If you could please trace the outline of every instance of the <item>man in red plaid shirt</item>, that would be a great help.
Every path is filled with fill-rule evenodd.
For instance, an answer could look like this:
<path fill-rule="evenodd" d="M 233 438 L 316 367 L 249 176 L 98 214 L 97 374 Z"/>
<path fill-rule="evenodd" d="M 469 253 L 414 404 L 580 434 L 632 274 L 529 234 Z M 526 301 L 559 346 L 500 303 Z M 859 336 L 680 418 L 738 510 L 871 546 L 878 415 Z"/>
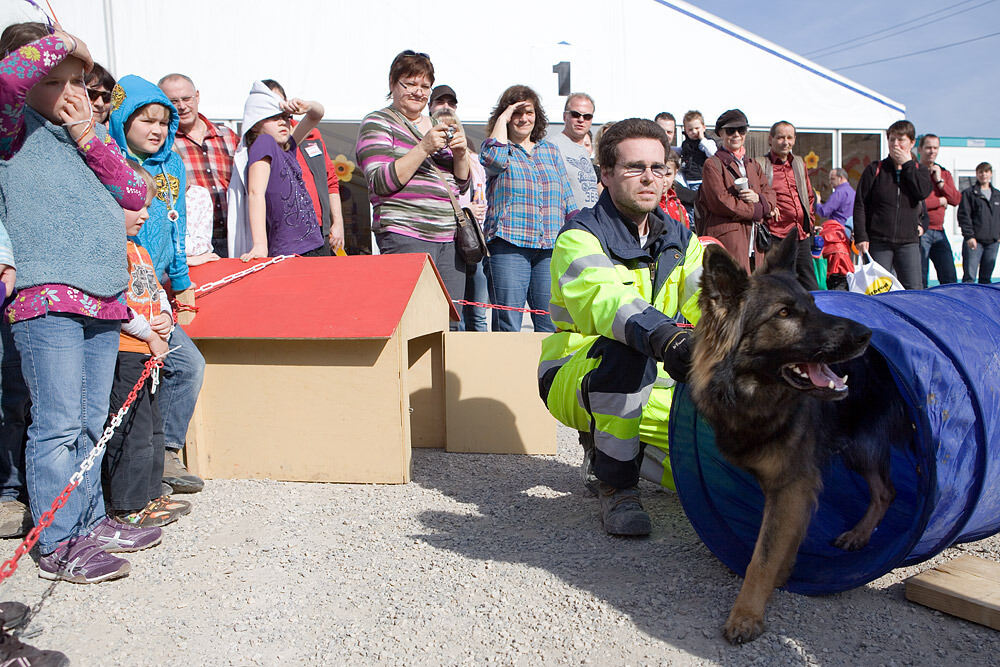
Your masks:
<path fill-rule="evenodd" d="M 163 77 L 158 85 L 177 109 L 179 116 L 179 125 L 174 145 L 176 152 L 180 154 L 186 167 L 187 186 L 198 185 L 206 188 L 211 194 L 213 202 L 213 220 L 212 243 L 214 252 L 221 257 L 228 257 L 226 221 L 227 217 L 227 191 L 233 167 L 233 159 L 239 139 L 232 130 L 220 124 L 214 124 L 198 111 L 200 95 L 190 77 L 176 72 Z"/>

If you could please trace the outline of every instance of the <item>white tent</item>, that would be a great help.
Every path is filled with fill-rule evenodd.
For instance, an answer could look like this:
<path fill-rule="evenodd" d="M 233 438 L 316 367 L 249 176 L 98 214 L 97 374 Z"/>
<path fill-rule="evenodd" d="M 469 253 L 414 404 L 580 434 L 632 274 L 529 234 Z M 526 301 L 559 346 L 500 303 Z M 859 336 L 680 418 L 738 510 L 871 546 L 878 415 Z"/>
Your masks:
<path fill-rule="evenodd" d="M 87 41 L 96 59 L 118 76 L 133 72 L 154 81 L 172 70 L 191 75 L 201 91 L 202 111 L 213 118 L 237 119 L 252 79 L 271 77 L 282 82 L 288 93 L 322 101 L 328 120 L 355 121 L 385 102 L 388 66 L 396 52 L 409 48 L 431 54 L 439 83 L 448 83 L 458 92 L 462 117 L 467 120 L 485 120 L 500 93 L 508 84 L 525 83 L 538 90 L 551 118 L 558 121 L 561 104 L 553 64 L 570 61 L 572 89 L 588 91 L 597 101 L 597 122 L 631 116 L 651 116 L 665 108 L 680 116 L 687 108 L 700 108 L 709 124 L 726 108 L 741 107 L 757 128 L 785 118 L 804 128 L 881 130 L 905 114 L 905 106 L 686 3 L 660 0 L 577 0 L 571 5 L 551 0 L 506 7 L 481 0 L 447 3 L 422 0 L 361 2 L 288 0 L 278 3 L 237 0 L 51 0 L 64 27 Z M 518 27 L 505 23 L 511 13 L 525 23 Z"/>

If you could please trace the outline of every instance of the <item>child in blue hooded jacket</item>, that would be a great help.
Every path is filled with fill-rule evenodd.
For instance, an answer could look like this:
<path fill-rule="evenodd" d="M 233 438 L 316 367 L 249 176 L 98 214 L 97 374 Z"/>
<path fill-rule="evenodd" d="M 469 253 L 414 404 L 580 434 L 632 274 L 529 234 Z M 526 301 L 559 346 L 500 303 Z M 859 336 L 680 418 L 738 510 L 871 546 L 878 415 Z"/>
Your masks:
<path fill-rule="evenodd" d="M 120 78 L 112 93 L 112 111 L 109 118 L 109 133 L 125 154 L 136 159 L 156 180 L 158 191 L 148 209 L 150 217 L 139 234 L 141 245 L 149 252 L 161 283 L 169 279 L 173 292 L 183 292 L 191 287 L 185 254 L 186 214 L 184 195 L 186 187 L 186 170 L 181 157 L 172 150 L 179 121 L 179 113 L 162 91 L 154 84 L 134 75 L 128 75 Z"/>
<path fill-rule="evenodd" d="M 126 154 L 135 158 L 156 180 L 158 192 L 148 208 L 149 218 L 138 235 L 139 242 L 150 254 L 160 283 L 166 287 L 168 281 L 179 302 L 194 306 L 193 289 L 186 260 L 186 170 L 182 159 L 173 149 L 179 118 L 176 108 L 156 85 L 135 75 L 120 78 L 112 93 L 112 111 L 109 117 L 109 133 Z M 170 470 L 181 470 L 183 477 L 165 473 L 164 478 L 177 492 L 198 492 L 203 486 L 202 480 L 184 469 L 179 458 L 202 383 L 205 363 L 203 357 L 181 327 L 175 327 L 168 342 L 172 352 L 166 357 L 159 391 L 165 443 L 165 462 Z M 181 489 L 176 482 L 184 482 Z"/>

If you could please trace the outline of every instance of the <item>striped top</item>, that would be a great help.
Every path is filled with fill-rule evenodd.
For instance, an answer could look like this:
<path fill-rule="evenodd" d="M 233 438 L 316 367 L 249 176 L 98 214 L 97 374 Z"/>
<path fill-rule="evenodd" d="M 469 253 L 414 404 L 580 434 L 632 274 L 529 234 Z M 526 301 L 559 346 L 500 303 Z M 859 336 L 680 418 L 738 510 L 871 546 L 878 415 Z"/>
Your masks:
<path fill-rule="evenodd" d="M 373 211 L 372 229 L 377 232 L 391 232 L 431 242 L 445 243 L 453 240 L 456 226 L 455 214 L 446 186 L 431 166 L 432 161 L 441 171 L 456 198 L 460 189 L 468 189 L 468 180 L 456 183 L 453 173 L 453 157 L 450 149 L 445 149 L 422 163 L 412 178 L 406 183 L 400 183 L 395 170 L 395 161 L 405 155 L 417 145 L 423 134 L 401 115 L 390 107 L 370 113 L 362 120 L 356 147 L 357 160 L 366 177 Z"/>
<path fill-rule="evenodd" d="M 527 248 L 552 249 L 561 226 L 577 211 L 576 201 L 560 151 L 554 144 L 544 139 L 535 144 L 530 155 L 520 144 L 504 143 L 490 137 L 483 145 L 480 159 L 488 174 L 487 189 L 488 208 L 484 231 L 487 241 L 500 237 L 514 245 Z"/>

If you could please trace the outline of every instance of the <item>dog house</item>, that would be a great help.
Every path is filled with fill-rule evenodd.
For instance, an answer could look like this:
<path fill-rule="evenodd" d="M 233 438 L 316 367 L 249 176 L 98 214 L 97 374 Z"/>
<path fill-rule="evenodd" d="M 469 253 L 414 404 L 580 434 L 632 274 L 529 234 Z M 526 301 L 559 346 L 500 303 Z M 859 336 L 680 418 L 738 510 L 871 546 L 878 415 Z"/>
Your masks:
<path fill-rule="evenodd" d="M 852 553 L 831 545 L 836 536 L 855 525 L 870 501 L 867 486 L 858 475 L 847 470 L 837 456 L 823 472 L 824 487 L 806 537 L 799 550 L 796 564 L 785 588 L 801 594 L 829 594 L 866 584 L 896 567 L 924 562 L 952 544 L 982 539 L 1000 530 L 1000 286 L 957 284 L 920 291 L 900 291 L 872 297 L 846 292 L 815 292 L 820 310 L 859 321 L 874 331 L 868 353 L 882 355 L 893 374 L 885 389 L 899 394 L 913 427 L 911 439 L 892 444 L 891 478 L 898 494 L 866 547 Z M 675 391 L 670 430 L 670 455 L 677 491 L 685 511 L 702 540 L 724 564 L 742 576 L 751 558 L 762 516 L 763 496 L 752 475 L 729 464 L 717 450 L 711 428 L 698 414 L 685 384 Z"/>
<path fill-rule="evenodd" d="M 410 446 L 445 446 L 443 335 L 456 313 L 433 265 L 426 255 L 290 258 L 200 297 L 197 317 L 185 328 L 206 358 L 205 380 L 188 436 L 187 463 L 195 473 L 208 478 L 269 478 L 278 480 L 403 483 L 409 480 Z M 191 269 L 195 284 L 205 284 L 247 268 L 239 259 L 224 259 Z"/>
<path fill-rule="evenodd" d="M 206 358 L 205 380 L 187 438 L 186 455 L 190 469 L 205 478 L 266 478 L 290 481 L 401 483 L 409 481 L 411 447 L 434 447 L 456 452 L 556 454 L 556 423 L 537 396 L 536 366 L 544 333 L 448 333 L 449 317 L 458 318 L 431 260 L 424 254 L 396 255 L 285 259 L 198 298 L 198 316 L 185 328 Z M 236 259 L 226 259 L 192 268 L 192 279 L 201 286 L 244 270 L 248 266 Z"/>

